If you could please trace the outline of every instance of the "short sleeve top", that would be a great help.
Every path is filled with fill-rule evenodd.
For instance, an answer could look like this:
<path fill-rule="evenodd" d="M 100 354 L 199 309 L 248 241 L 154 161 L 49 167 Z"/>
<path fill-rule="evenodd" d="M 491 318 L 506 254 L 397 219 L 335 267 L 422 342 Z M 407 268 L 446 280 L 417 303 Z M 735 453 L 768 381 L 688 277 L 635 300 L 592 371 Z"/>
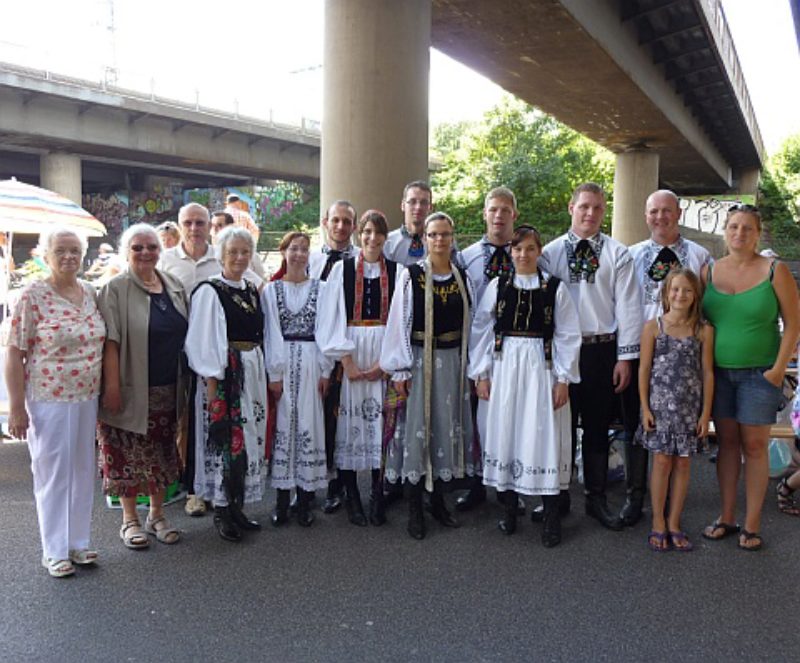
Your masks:
<path fill-rule="evenodd" d="M 80 402 L 96 397 L 100 391 L 102 356 L 106 330 L 105 324 L 97 307 L 94 290 L 88 283 L 80 282 L 84 290 L 83 302 L 79 307 L 59 295 L 46 280 L 30 283 L 23 292 L 13 312 L 5 345 L 16 347 L 26 353 L 25 378 L 27 395 L 35 401 Z"/>

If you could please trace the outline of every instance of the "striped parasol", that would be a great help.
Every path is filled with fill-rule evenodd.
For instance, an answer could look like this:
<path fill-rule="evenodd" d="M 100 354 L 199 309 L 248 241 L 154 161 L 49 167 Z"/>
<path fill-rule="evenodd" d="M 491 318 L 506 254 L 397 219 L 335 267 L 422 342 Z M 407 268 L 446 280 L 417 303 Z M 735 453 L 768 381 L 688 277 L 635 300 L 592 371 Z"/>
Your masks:
<path fill-rule="evenodd" d="M 14 233 L 29 233 L 38 234 L 53 226 L 65 226 L 88 237 L 98 237 L 106 234 L 105 226 L 91 214 L 75 203 L 60 195 L 48 190 L 12 179 L 0 181 L 0 231 Z"/>

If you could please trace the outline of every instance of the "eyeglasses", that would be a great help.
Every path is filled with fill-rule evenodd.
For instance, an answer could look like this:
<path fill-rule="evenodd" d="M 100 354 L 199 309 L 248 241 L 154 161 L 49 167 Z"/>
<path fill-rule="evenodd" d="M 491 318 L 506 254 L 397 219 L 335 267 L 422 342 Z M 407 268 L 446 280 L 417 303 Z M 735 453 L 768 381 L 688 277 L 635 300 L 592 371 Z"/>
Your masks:
<path fill-rule="evenodd" d="M 425 234 L 428 238 L 433 240 L 440 239 L 448 239 L 453 237 L 454 232 L 429 232 Z"/>
<path fill-rule="evenodd" d="M 150 252 L 155 252 L 160 250 L 160 246 L 157 244 L 145 244 L 147 245 L 139 244 L 134 244 L 129 247 L 131 251 L 135 253 L 139 253 L 146 249 Z"/>

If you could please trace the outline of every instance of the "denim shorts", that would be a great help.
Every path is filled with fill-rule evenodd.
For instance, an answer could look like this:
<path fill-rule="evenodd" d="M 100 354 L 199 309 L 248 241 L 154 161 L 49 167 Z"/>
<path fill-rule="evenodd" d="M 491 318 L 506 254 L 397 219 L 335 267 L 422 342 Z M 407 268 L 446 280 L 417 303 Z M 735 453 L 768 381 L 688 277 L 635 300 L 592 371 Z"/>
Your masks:
<path fill-rule="evenodd" d="M 776 421 L 776 414 L 783 401 L 782 388 L 773 385 L 762 374 L 771 367 L 756 368 L 728 369 L 714 367 L 715 383 L 712 414 L 715 419 L 724 418 L 735 419 L 739 424 L 756 425 L 773 425 Z"/>

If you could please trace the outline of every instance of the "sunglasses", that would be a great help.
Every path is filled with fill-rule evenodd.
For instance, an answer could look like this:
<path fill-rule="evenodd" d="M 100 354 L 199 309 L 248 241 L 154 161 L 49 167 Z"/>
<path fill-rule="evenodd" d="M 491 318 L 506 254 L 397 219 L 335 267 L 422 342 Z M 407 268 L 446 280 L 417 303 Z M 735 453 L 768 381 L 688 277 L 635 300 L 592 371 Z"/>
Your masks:
<path fill-rule="evenodd" d="M 736 204 L 729 207 L 729 212 L 741 212 L 759 214 L 760 212 L 758 207 L 753 205 L 747 204 Z"/>
<path fill-rule="evenodd" d="M 160 246 L 157 244 L 134 244 L 129 246 L 130 250 L 136 253 L 139 253 L 146 249 L 151 252 L 155 252 L 160 250 Z"/>

